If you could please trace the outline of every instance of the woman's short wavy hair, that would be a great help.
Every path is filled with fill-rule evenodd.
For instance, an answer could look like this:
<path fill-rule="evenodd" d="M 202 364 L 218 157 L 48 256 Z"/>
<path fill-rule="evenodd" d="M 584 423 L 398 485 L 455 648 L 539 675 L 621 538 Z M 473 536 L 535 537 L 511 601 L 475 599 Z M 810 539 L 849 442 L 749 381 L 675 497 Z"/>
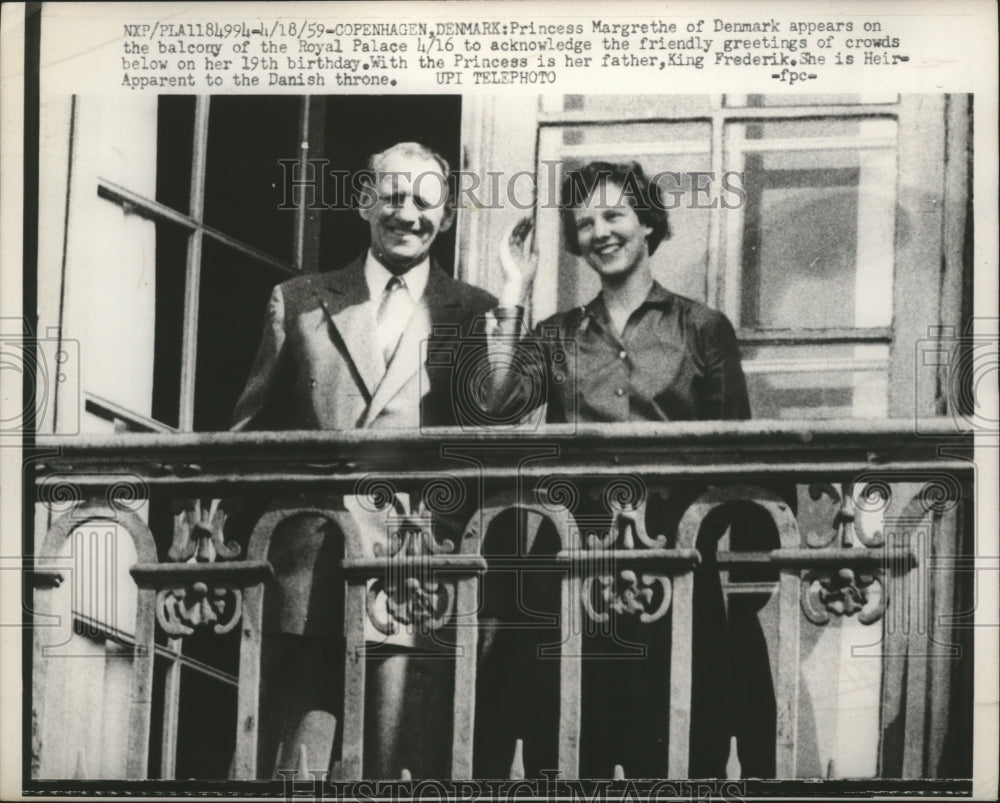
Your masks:
<path fill-rule="evenodd" d="M 640 165 L 634 161 L 627 164 L 596 161 L 568 173 L 563 180 L 560 202 L 560 210 L 567 249 L 575 255 L 580 255 L 581 251 L 577 237 L 573 211 L 586 203 L 595 192 L 609 184 L 618 186 L 643 224 L 650 227 L 651 231 L 647 238 L 648 251 L 652 255 L 661 242 L 671 237 L 667 210 L 658 184 L 650 182 Z"/>

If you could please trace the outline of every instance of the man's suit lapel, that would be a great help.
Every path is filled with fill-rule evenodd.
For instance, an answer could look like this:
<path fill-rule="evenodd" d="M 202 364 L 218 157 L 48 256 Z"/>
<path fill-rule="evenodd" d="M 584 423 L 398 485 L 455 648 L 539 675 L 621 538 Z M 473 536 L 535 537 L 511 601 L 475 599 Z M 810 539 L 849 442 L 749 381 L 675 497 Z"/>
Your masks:
<path fill-rule="evenodd" d="M 421 367 L 425 358 L 424 341 L 430 337 L 434 325 L 453 320 L 460 303 L 454 291 L 454 282 L 433 261 L 424 294 L 401 337 L 398 345 L 382 380 L 376 388 L 361 426 L 369 426 Z"/>
<path fill-rule="evenodd" d="M 324 282 L 318 283 L 316 288 L 320 303 L 341 338 L 359 377 L 364 384 L 366 393 L 371 397 L 379 383 L 382 372 L 374 333 L 374 326 L 368 305 L 368 289 L 364 277 L 364 254 L 342 270 L 327 274 Z"/>

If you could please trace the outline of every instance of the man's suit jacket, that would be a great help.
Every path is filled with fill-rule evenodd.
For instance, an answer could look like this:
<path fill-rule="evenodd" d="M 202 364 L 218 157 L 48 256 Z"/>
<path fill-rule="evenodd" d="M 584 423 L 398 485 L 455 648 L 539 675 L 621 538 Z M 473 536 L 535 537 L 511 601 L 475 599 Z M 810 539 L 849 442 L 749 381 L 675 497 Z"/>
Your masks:
<path fill-rule="evenodd" d="M 341 271 L 301 276 L 276 286 L 270 300 L 264 334 L 250 377 L 236 406 L 234 429 L 303 429 L 406 428 L 463 423 L 467 420 L 452 391 L 454 371 L 462 360 L 476 359 L 482 338 L 468 340 L 474 328 L 497 303 L 492 294 L 449 277 L 433 261 L 424 295 L 399 343 L 395 357 L 384 374 L 377 348 L 362 255 Z M 433 366 L 422 364 L 412 357 L 429 349 L 435 354 Z"/>
<path fill-rule="evenodd" d="M 424 293 L 387 369 L 383 370 L 378 353 L 362 255 L 341 271 L 306 275 L 280 284 L 273 290 L 261 344 L 251 374 L 236 407 L 234 429 L 303 429 L 406 428 L 463 423 L 462 404 L 452 389 L 457 362 L 481 358 L 485 351 L 484 339 L 467 337 L 497 301 L 487 292 L 453 279 L 433 263 Z M 342 632 L 341 588 L 331 579 L 337 576 L 340 549 L 327 519 L 304 516 L 289 521 L 273 536 L 269 556 L 278 577 L 268 590 L 272 600 L 266 604 L 264 626 L 266 631 L 330 636 Z M 349 508 L 369 548 L 385 539 L 384 515 L 361 510 L 352 496 L 334 502 Z M 420 363 L 430 350 L 435 365 Z M 407 640 L 402 632 L 389 641 Z"/>

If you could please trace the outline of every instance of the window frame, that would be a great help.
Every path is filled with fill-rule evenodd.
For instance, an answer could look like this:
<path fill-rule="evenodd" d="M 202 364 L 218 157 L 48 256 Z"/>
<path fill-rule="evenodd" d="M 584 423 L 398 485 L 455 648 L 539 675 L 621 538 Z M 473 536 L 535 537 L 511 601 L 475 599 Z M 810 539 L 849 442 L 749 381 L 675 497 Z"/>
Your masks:
<path fill-rule="evenodd" d="M 131 431 L 194 432 L 198 334 L 203 241 L 208 239 L 273 271 L 279 280 L 317 271 L 319 258 L 319 209 L 309 205 L 307 193 L 300 192 L 292 198 L 295 205 L 293 228 L 293 260 L 288 262 L 208 225 L 204 213 L 211 96 L 198 94 L 195 98 L 189 202 L 189 211 L 185 213 L 99 176 L 96 190 L 99 197 L 153 222 L 169 224 L 187 232 L 188 239 L 184 271 L 184 299 L 182 317 L 181 369 L 178 391 L 178 423 L 175 427 L 108 402 L 96 394 L 85 391 L 85 402 L 88 411 Z M 322 158 L 325 123 L 325 99 L 302 95 L 299 106 L 298 134 L 300 167 L 308 160 Z"/>
<path fill-rule="evenodd" d="M 652 123 L 710 123 L 710 171 L 720 176 L 726 168 L 725 126 L 734 123 L 828 119 L 853 120 L 891 119 L 896 121 L 896 210 L 892 273 L 891 326 L 808 328 L 761 330 L 739 326 L 739 298 L 725 288 L 741 281 L 741 268 L 726 260 L 723 211 L 719 205 L 710 210 L 705 297 L 709 305 L 723 311 L 736 323 L 740 346 L 887 345 L 889 378 L 885 408 L 889 417 L 934 415 L 938 411 L 933 382 L 920 382 L 915 351 L 930 336 L 929 327 L 959 313 L 946 288 L 961 268 L 948 261 L 941 229 L 956 229 L 954 219 L 963 215 L 966 199 L 961 190 L 967 170 L 965 159 L 946 159 L 968 143 L 968 111 L 947 94 L 859 96 L 858 102 L 822 104 L 814 101 L 797 105 L 758 106 L 750 95 L 709 95 L 709 113 L 667 114 L 652 101 L 645 110 L 623 116 L 577 108 L 563 109 L 564 95 L 539 97 L 535 159 L 536 170 L 545 161 L 559 159 L 561 130 L 571 127 Z M 532 300 L 535 321 L 557 312 L 558 253 L 562 245 L 557 210 L 540 209 L 537 222 L 540 266 Z M 921 212 L 920 226 L 903 224 L 898 217 L 907 210 Z M 816 360 L 815 370 L 822 368 L 822 361 Z"/>

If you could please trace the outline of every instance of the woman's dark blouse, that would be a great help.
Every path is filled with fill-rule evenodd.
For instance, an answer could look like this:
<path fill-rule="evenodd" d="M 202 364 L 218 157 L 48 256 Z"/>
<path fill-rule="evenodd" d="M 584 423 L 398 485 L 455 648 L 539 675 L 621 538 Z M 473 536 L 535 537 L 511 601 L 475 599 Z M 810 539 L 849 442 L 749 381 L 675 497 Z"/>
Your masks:
<path fill-rule="evenodd" d="M 490 407 L 493 415 L 518 415 L 548 401 L 546 417 L 549 423 L 708 420 L 733 420 L 750 418 L 748 395 L 733 327 L 723 314 L 703 304 L 670 292 L 654 281 L 646 300 L 631 314 L 620 337 L 615 334 L 602 294 L 585 306 L 554 315 L 536 326 L 531 336 L 519 340 L 513 365 L 501 386 L 492 388 Z M 520 323 L 505 319 L 500 326 L 501 338 L 511 336 Z"/>

